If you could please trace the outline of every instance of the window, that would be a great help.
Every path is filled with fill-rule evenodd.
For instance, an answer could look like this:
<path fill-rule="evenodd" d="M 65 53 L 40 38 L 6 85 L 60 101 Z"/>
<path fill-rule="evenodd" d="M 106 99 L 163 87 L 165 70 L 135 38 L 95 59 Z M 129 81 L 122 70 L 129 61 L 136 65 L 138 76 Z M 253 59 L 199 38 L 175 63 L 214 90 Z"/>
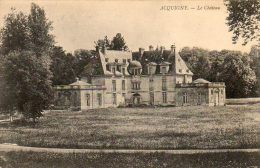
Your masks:
<path fill-rule="evenodd" d="M 188 97 L 187 93 L 184 93 L 183 96 L 183 102 L 185 105 L 188 101 Z"/>
<path fill-rule="evenodd" d="M 189 73 L 189 70 L 187 68 L 186 72 Z"/>
<path fill-rule="evenodd" d="M 166 82 L 166 78 L 167 77 L 163 76 L 162 81 L 162 90 L 166 90 L 167 88 L 167 82 L 166 84 L 167 80 Z"/>
<path fill-rule="evenodd" d="M 122 93 L 122 95 L 125 99 L 126 94 L 127 93 Z"/>
<path fill-rule="evenodd" d="M 90 106 L 90 94 L 86 94 L 86 102 L 87 106 Z"/>
<path fill-rule="evenodd" d="M 215 94 L 214 93 L 213 88 L 211 91 L 211 95 Z"/>
<path fill-rule="evenodd" d="M 132 89 L 136 90 L 140 90 L 140 83 L 139 83 L 136 82 L 132 83 Z"/>
<path fill-rule="evenodd" d="M 116 93 L 113 93 L 112 96 L 112 100 L 114 105 L 118 104 L 117 103 L 117 97 Z"/>
<path fill-rule="evenodd" d="M 105 62 L 108 62 L 109 60 L 109 58 L 105 58 Z"/>
<path fill-rule="evenodd" d="M 167 92 L 163 92 L 162 94 L 163 98 L 163 103 L 167 103 Z"/>
<path fill-rule="evenodd" d="M 201 104 L 202 102 L 202 93 L 198 93 L 198 104 Z"/>
<path fill-rule="evenodd" d="M 115 59 L 115 62 L 118 63 L 118 59 Z"/>
<path fill-rule="evenodd" d="M 153 105 L 154 103 L 154 93 L 152 92 L 150 92 L 150 104 Z"/>
<path fill-rule="evenodd" d="M 124 76 L 125 74 L 125 68 L 122 68 L 122 72 Z"/>
<path fill-rule="evenodd" d="M 116 69 L 115 68 L 114 66 L 112 69 L 113 74 L 115 74 Z"/>
<path fill-rule="evenodd" d="M 130 60 L 132 59 L 127 59 L 128 62 L 132 61 Z"/>
<path fill-rule="evenodd" d="M 125 80 L 122 80 L 122 90 L 125 90 Z"/>
<path fill-rule="evenodd" d="M 117 71 L 121 72 L 121 65 L 118 65 L 117 67 Z"/>
<path fill-rule="evenodd" d="M 150 77 L 149 82 L 153 82 L 154 81 L 152 77 L 151 79 Z"/>
<path fill-rule="evenodd" d="M 179 72 L 182 73 L 182 69 L 179 69 Z"/>
<path fill-rule="evenodd" d="M 221 93 L 223 96 L 223 89 L 221 89 Z"/>
<path fill-rule="evenodd" d="M 106 70 L 109 71 L 110 69 L 108 64 L 106 64 Z"/>
<path fill-rule="evenodd" d="M 123 63 L 126 64 L 126 59 L 123 59 Z"/>
<path fill-rule="evenodd" d="M 160 73 L 166 73 L 166 67 L 162 67 L 162 72 Z"/>
<path fill-rule="evenodd" d="M 102 94 L 101 93 L 97 93 L 97 97 L 98 105 L 101 106 L 102 106 Z"/>
<path fill-rule="evenodd" d="M 112 80 L 112 91 L 116 91 L 116 80 Z"/>

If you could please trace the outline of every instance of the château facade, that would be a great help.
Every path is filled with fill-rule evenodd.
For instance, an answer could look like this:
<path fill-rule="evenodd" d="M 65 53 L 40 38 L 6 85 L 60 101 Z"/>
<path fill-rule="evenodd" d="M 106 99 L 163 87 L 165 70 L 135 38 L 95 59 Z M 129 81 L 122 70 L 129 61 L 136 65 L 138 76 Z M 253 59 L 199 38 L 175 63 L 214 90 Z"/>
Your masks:
<path fill-rule="evenodd" d="M 203 105 L 216 106 L 225 104 L 225 83 L 212 83 L 203 79 L 199 79 L 192 81 L 193 74 L 186 65 L 180 56 L 175 50 L 175 45 L 172 45 L 168 51 L 163 46 L 154 50 L 152 46 L 149 46 L 149 50 L 145 51 L 142 47 L 137 52 L 109 50 L 97 48 L 97 57 L 99 61 L 101 71 L 91 77 L 91 83 L 87 83 L 87 79 L 83 78 L 69 85 L 61 86 L 56 86 L 55 99 L 55 106 L 58 108 L 77 108 L 82 110 L 98 108 L 125 106 L 138 106 L 142 105 L 161 106 L 165 106 L 172 105 L 176 106 Z"/>

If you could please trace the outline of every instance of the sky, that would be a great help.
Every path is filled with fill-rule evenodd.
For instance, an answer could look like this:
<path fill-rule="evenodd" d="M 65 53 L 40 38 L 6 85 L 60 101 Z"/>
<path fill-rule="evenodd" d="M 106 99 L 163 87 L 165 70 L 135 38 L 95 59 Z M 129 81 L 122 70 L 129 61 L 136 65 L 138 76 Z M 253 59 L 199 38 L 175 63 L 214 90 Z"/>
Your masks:
<path fill-rule="evenodd" d="M 237 50 L 248 52 L 252 44 L 250 43 L 243 47 L 240 42 L 236 45 L 232 44 L 232 32 L 229 32 L 226 23 L 226 18 L 228 14 L 222 0 L 207 0 L 203 1 L 197 0 L 190 0 L 182 1 L 178 0 L 168 1 L 105 1 L 75 1 L 63 0 L 47 1 L 25 0 L 21 1 L 9 0 L 0 0 L 0 27 L 4 27 L 4 18 L 10 11 L 11 7 L 28 14 L 30 10 L 30 6 L 33 1 L 45 10 L 48 19 L 53 22 L 53 29 L 51 33 L 55 36 L 56 45 L 62 46 L 68 52 L 72 52 L 77 49 L 94 49 L 94 41 L 101 39 L 107 35 L 111 40 L 118 32 L 123 35 L 130 50 L 137 51 L 140 47 L 148 49 L 149 45 L 158 46 L 164 46 L 169 49 L 172 44 L 175 44 L 178 51 L 184 46 L 193 47 L 199 47 L 211 50 L 220 50 L 224 49 Z"/>

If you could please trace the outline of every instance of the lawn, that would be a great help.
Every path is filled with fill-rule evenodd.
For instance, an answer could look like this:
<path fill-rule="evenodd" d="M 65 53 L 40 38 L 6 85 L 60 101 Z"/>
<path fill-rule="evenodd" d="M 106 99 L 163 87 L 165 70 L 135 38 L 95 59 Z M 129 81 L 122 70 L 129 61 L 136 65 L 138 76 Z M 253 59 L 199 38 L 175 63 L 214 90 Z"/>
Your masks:
<path fill-rule="evenodd" d="M 231 167 L 260 167 L 260 153 L 229 153 L 207 154 L 190 154 L 186 155 L 176 154 L 154 153 L 148 154 L 137 153 L 131 154 L 123 154 L 111 153 L 107 154 L 103 153 L 74 153 L 68 154 L 40 152 L 0 152 L 0 166 L 4 167 L 13 168 L 36 168 L 56 167 L 69 168 L 81 168 L 85 167 L 92 168 L 100 167 L 98 168 L 107 167 L 121 168 L 124 167 L 134 167 L 143 168 L 147 167 L 152 168 L 180 167 L 181 168 L 186 167 L 190 167 L 194 168 L 199 167 L 212 167 L 216 168 Z"/>
<path fill-rule="evenodd" d="M 12 123 L 0 122 L 0 143 L 15 143 L 19 145 L 45 147 L 74 148 L 113 148 L 144 149 L 202 149 L 225 148 L 260 148 L 260 104 L 254 104 L 254 105 L 212 107 L 197 106 L 193 107 L 150 108 L 113 108 L 94 110 L 82 112 L 60 111 L 45 112 L 44 116 L 35 127 L 27 124 L 16 122 Z"/>

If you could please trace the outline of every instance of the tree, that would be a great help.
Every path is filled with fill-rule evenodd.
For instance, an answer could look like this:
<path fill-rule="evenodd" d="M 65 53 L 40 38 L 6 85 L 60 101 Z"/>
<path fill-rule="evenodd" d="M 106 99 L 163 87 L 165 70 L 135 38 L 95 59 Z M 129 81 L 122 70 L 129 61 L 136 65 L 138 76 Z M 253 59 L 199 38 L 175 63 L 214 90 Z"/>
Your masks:
<path fill-rule="evenodd" d="M 189 68 L 194 74 L 193 79 L 202 78 L 208 79 L 209 77 L 209 71 L 211 68 L 211 63 L 209 53 L 209 51 L 201 48 L 195 47 L 192 48 L 192 49 L 188 47 L 184 47 L 180 52 L 180 55 L 187 64 L 187 65 Z"/>
<path fill-rule="evenodd" d="M 76 67 L 78 66 L 75 66 L 76 60 L 76 58 L 71 54 L 70 53 L 66 54 L 62 47 L 54 46 L 52 52 L 51 56 L 52 62 L 50 68 L 50 69 L 53 74 L 52 78 L 51 78 L 53 86 L 54 85 L 64 85 L 69 84 L 75 81 L 76 76 L 74 67 Z"/>
<path fill-rule="evenodd" d="M 233 32 L 233 37 L 232 39 L 235 44 L 237 42 L 239 38 L 242 38 L 244 42 L 243 44 L 245 45 L 250 41 L 254 40 L 254 39 L 258 40 L 259 43 L 260 41 L 260 26 L 259 28 L 260 22 L 260 1 L 258 0 L 225 0 L 225 4 L 227 8 L 229 14 L 227 18 L 227 23 L 229 27 L 229 30 Z"/>
<path fill-rule="evenodd" d="M 17 13 L 14 8 L 12 8 L 10 13 L 6 16 L 4 23 L 4 27 L 1 29 L 0 34 L 1 46 L 1 50 L 2 56 L 6 55 L 11 51 L 20 51 L 26 49 L 28 49 L 28 44 L 30 40 L 28 36 L 28 25 L 27 16 L 25 15 L 21 12 Z"/>
<path fill-rule="evenodd" d="M 97 48 L 97 47 L 101 49 L 105 49 L 105 48 L 109 50 L 111 47 L 111 43 L 107 36 L 105 36 L 104 39 L 100 39 L 94 42 L 95 44 L 95 48 Z"/>
<path fill-rule="evenodd" d="M 30 43 L 31 50 L 35 52 L 37 56 L 48 56 L 54 44 L 54 39 L 53 35 L 49 34 L 52 29 L 52 23 L 46 18 L 44 9 L 41 8 L 37 5 L 33 3 L 31 5 L 31 11 L 28 17 L 28 21 L 29 37 L 31 44 Z"/>
<path fill-rule="evenodd" d="M 251 59 L 251 67 L 254 71 L 256 75 L 257 78 L 257 82 L 255 88 L 255 96 L 260 96 L 260 47 L 256 46 L 252 46 L 251 50 L 249 54 L 249 55 Z"/>
<path fill-rule="evenodd" d="M 43 109 L 47 108 L 51 100 L 52 96 L 51 81 L 52 74 L 49 69 L 51 61 L 50 60 L 50 52 L 54 43 L 53 37 L 50 33 L 51 27 L 51 23 L 46 19 L 44 10 L 37 5 L 32 3 L 31 8 L 31 13 L 27 16 L 22 13 L 16 13 L 14 10 L 6 17 L 4 26 L 1 30 L 1 52 L 5 61 L 3 62 L 5 83 L 7 86 L 9 93 L 4 95 L 9 96 L 16 95 L 15 99 L 17 103 L 13 103 L 16 109 L 22 112 L 27 117 L 35 119 L 40 116 Z M 7 101 L 13 97 L 6 97 Z"/>
<path fill-rule="evenodd" d="M 52 88 L 50 79 L 48 79 L 50 71 L 46 69 L 46 67 L 42 62 L 36 55 L 34 52 L 27 51 L 23 51 L 19 52 L 15 51 L 17 52 L 12 52 L 8 54 L 7 59 L 5 63 L 5 67 L 4 71 L 6 82 L 15 96 L 15 104 L 17 109 L 27 118 L 32 118 L 35 123 L 37 117 L 42 116 L 42 110 L 46 109 L 50 103 L 52 99 L 53 94 L 52 92 Z"/>
<path fill-rule="evenodd" d="M 229 51 L 225 56 L 224 63 L 223 61 L 222 68 L 222 72 L 220 73 L 220 77 L 221 81 L 225 82 L 226 86 L 226 89 L 227 97 L 234 98 L 248 97 L 248 96 L 252 95 L 256 81 L 256 76 L 253 70 L 251 69 L 248 55 L 244 55 L 240 52 Z"/>
<path fill-rule="evenodd" d="M 128 48 L 126 45 L 125 40 L 124 42 L 124 37 L 120 34 L 122 33 L 117 33 L 116 35 L 111 42 L 111 49 L 114 50 L 127 50 Z"/>

